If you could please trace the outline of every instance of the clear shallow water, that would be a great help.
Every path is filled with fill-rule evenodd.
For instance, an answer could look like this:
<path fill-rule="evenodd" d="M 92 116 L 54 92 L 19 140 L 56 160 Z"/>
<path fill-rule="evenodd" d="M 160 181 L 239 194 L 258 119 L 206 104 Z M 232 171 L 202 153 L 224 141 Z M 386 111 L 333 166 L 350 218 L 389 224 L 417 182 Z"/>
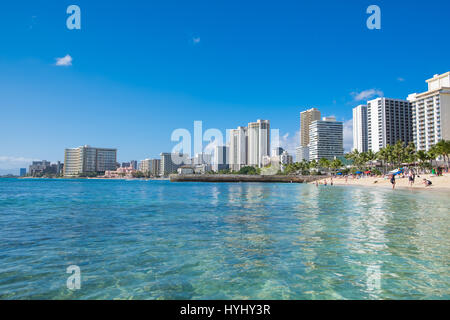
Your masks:
<path fill-rule="evenodd" d="M 384 190 L 290 184 L 208 184 L 131 181 L 65 180 L 28 180 L 0 179 L 0 299 L 297 299 L 450 299 L 450 219 L 448 195 L 434 193 Z M 81 269 L 81 290 L 68 291 L 66 267 L 77 264 Z"/>

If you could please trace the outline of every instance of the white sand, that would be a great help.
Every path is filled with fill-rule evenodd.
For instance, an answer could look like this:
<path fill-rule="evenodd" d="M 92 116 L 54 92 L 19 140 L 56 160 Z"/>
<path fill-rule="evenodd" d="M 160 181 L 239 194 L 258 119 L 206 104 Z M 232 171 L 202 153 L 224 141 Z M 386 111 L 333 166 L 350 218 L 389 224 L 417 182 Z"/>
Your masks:
<path fill-rule="evenodd" d="M 425 174 L 416 176 L 415 182 L 411 188 L 409 185 L 409 181 L 407 177 L 403 178 L 396 177 L 396 184 L 395 188 L 419 189 L 436 190 L 450 192 L 450 173 L 444 173 L 443 176 L 433 176 L 429 174 Z M 392 188 L 389 178 L 377 177 L 353 178 L 349 175 L 347 182 L 346 182 L 344 177 L 333 178 L 333 183 L 336 185 L 363 186 L 377 187 L 388 188 Z M 432 182 L 432 186 L 426 188 L 423 182 L 424 177 Z M 326 179 L 328 184 L 330 184 L 331 180 L 329 176 L 328 178 L 320 180 L 319 183 L 323 184 Z"/>

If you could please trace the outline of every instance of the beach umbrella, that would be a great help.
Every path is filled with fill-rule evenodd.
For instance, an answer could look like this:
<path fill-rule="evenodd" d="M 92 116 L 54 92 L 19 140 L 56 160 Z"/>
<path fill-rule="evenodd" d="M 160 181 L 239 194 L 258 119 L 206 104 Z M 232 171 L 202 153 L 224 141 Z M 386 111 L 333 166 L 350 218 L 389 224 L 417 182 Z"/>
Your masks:
<path fill-rule="evenodd" d="M 362 172 L 361 171 L 357 171 L 356 174 L 362 174 Z"/>
<path fill-rule="evenodd" d="M 340 172 L 338 173 L 336 174 L 338 175 L 342 175 L 342 173 Z"/>

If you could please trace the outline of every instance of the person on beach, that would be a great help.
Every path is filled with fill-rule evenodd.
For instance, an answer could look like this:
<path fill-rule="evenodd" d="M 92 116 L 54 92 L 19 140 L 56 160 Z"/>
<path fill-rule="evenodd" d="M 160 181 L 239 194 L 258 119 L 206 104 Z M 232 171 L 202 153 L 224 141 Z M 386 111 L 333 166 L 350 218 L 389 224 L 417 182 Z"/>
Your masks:
<path fill-rule="evenodd" d="M 327 186 L 327 180 L 325 178 L 324 185 Z"/>
<path fill-rule="evenodd" d="M 426 187 L 430 187 L 432 184 L 433 183 L 429 180 L 424 178 L 423 181 L 423 182 L 425 186 Z"/>
<path fill-rule="evenodd" d="M 390 181 L 392 185 L 392 189 L 395 189 L 396 182 L 394 173 L 393 175 L 391 175 Z"/>
<path fill-rule="evenodd" d="M 409 178 L 409 183 L 410 187 L 412 187 L 415 181 L 414 182 L 415 178 L 415 175 L 413 171 L 410 171 L 409 173 L 408 180 Z"/>

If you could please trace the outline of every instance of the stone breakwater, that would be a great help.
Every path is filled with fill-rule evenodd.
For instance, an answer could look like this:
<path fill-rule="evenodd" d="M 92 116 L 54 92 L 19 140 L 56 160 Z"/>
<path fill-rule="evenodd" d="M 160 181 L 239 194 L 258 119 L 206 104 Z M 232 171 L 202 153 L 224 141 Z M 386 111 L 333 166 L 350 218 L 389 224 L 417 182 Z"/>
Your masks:
<path fill-rule="evenodd" d="M 295 176 L 273 175 L 194 175 L 196 174 L 188 175 L 183 175 L 174 174 L 170 175 L 170 182 L 226 182 L 230 183 L 249 182 L 276 183 L 306 183 L 315 181 L 323 178 L 323 176 Z"/>

